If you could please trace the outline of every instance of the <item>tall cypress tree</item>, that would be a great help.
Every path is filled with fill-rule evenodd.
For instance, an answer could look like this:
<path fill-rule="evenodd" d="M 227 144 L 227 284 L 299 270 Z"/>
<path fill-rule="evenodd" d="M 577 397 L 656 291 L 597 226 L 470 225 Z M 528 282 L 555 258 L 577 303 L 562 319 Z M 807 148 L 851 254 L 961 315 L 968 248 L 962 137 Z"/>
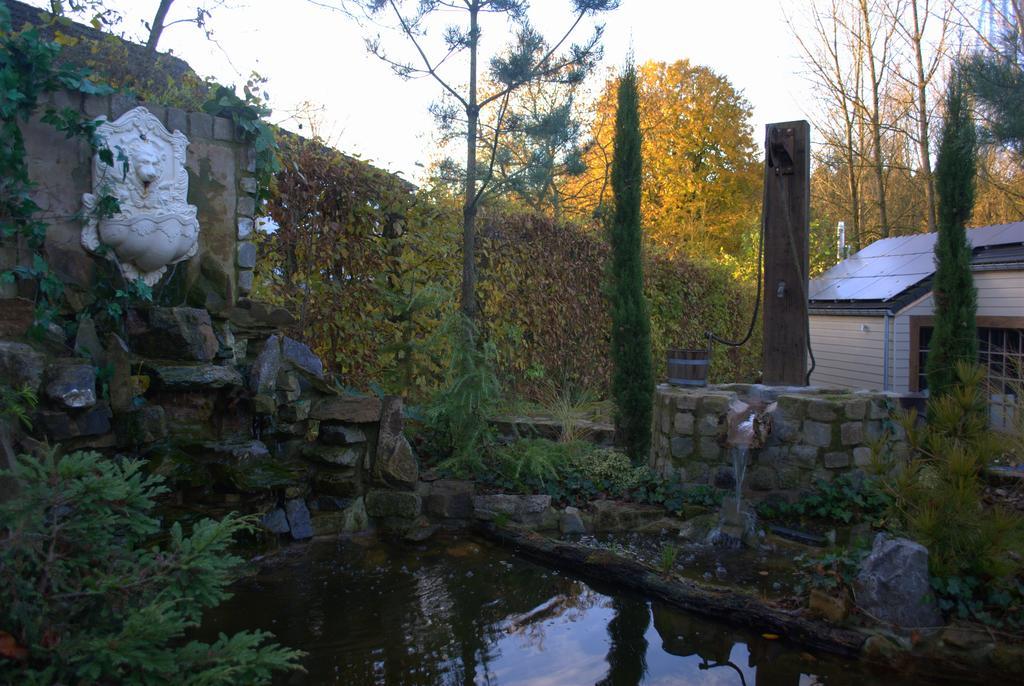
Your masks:
<path fill-rule="evenodd" d="M 937 267 L 933 282 L 935 309 L 935 324 L 930 345 L 926 369 L 930 394 L 939 395 L 949 390 L 956 382 L 955 365 L 958 361 L 977 362 L 977 340 L 976 319 L 977 297 L 971 271 L 972 250 L 966 236 L 966 222 L 970 217 L 974 206 L 977 137 L 963 76 L 958 69 L 950 79 L 945 99 L 946 113 L 935 173 L 936 190 L 939 197 L 938 210 L 938 234 L 935 249 Z"/>
<path fill-rule="evenodd" d="M 645 460 L 649 449 L 653 401 L 653 374 L 652 369 L 649 314 L 643 291 L 641 202 L 642 161 L 638 106 L 637 78 L 635 66 L 630 60 L 618 85 L 614 151 L 611 176 L 614 204 L 610 235 L 612 253 L 609 278 L 612 322 L 612 351 L 613 373 L 612 386 L 615 402 L 615 422 L 618 441 L 636 464 Z"/>

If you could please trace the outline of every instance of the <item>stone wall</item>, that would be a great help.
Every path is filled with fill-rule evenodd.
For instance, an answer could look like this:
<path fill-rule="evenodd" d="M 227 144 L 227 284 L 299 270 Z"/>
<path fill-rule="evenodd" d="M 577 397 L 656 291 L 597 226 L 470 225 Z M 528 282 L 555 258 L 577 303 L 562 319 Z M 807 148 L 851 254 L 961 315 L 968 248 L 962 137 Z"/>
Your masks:
<path fill-rule="evenodd" d="M 677 475 L 682 481 L 731 488 L 735 482 L 732 456 L 726 443 L 728 407 L 733 400 L 743 400 L 756 409 L 775 401 L 778 405 L 769 413 L 772 429 L 764 447 L 750 450 L 744 486 L 745 494 L 756 498 L 773 493 L 793 494 L 810 487 L 820 480 L 831 481 L 836 475 L 867 467 L 872 461 L 872 445 L 879 444 L 883 450 L 904 454 L 908 449 L 902 428 L 891 419 L 892 411 L 900 405 L 898 396 L 886 393 L 854 392 L 733 385 L 691 389 L 663 385 L 656 388 L 652 448 L 649 465 L 661 475 Z"/>
<path fill-rule="evenodd" d="M 251 147 L 239 140 L 230 119 L 166 107 L 144 104 L 172 133 L 178 129 L 190 139 L 185 163 L 189 174 L 188 202 L 197 207 L 200 227 L 198 256 L 174 266 L 155 288 L 157 299 L 166 304 L 185 304 L 216 309 L 232 304 L 251 289 L 256 255 L 255 245 L 246 240 L 252 235 L 256 201 L 255 157 Z M 86 252 L 80 243 L 82 194 L 91 192 L 91 151 L 87 143 L 67 139 L 52 127 L 35 119 L 23 126 L 30 178 L 38 185 L 33 197 L 42 210 L 37 217 L 48 224 L 46 251 L 49 263 L 68 286 L 68 300 L 74 308 L 89 298 L 90 289 L 102 274 L 98 258 Z M 94 96 L 59 92 L 52 95 L 49 105 L 59 108 L 71 107 L 90 117 L 114 119 L 141 103 L 124 95 Z M 21 250 L 7 242 L 0 252 L 0 270 L 31 259 Z M 9 286 L 3 297 L 16 295 Z"/>

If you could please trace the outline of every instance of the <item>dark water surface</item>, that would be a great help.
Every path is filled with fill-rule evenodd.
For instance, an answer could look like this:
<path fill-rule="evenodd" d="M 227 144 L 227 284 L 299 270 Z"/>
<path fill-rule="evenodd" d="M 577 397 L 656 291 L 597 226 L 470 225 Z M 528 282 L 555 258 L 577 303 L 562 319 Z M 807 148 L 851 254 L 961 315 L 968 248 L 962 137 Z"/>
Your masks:
<path fill-rule="evenodd" d="M 202 637 L 249 628 L 271 630 L 283 644 L 306 650 L 306 674 L 283 679 L 284 684 L 405 685 L 616 686 L 696 684 L 742 686 L 921 684 L 919 679 L 902 680 L 887 673 L 872 672 L 862 664 L 804 652 L 797 647 L 680 612 L 610 589 L 597 588 L 574 578 L 519 559 L 486 543 L 461 539 L 418 546 L 347 540 L 313 544 L 237 586 L 235 597 L 207 617 Z"/>

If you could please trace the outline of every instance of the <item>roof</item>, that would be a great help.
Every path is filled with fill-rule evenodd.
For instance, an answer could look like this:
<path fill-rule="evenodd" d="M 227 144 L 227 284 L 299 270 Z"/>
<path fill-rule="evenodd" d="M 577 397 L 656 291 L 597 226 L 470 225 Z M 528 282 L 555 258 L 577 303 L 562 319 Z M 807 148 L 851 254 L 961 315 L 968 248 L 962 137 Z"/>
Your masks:
<path fill-rule="evenodd" d="M 878 240 L 810 281 L 809 300 L 813 309 L 868 309 L 883 308 L 895 311 L 929 291 L 932 277 L 936 269 L 934 251 L 937 233 L 924 233 Z M 972 263 L 975 269 L 1005 268 L 1010 269 L 1024 269 L 1024 221 L 969 229 L 966 235 L 973 249 Z"/>

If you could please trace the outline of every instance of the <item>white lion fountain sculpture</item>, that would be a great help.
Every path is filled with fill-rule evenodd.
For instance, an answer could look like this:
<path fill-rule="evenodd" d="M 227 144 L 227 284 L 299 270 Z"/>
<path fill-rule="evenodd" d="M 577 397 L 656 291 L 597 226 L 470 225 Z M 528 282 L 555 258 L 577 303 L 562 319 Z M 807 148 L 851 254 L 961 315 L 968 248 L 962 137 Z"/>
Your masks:
<path fill-rule="evenodd" d="M 96 153 L 92 164 L 93 192 L 82 195 L 86 218 L 81 237 L 82 245 L 91 252 L 99 252 L 104 245 L 112 249 L 125 279 L 132 281 L 141 278 L 147 285 L 154 286 L 170 265 L 193 257 L 198 251 L 199 226 L 196 207 L 187 203 L 188 179 L 184 161 L 189 140 L 180 131 L 168 132 L 159 119 L 142 106 L 127 112 L 115 121 L 103 123 L 97 131 L 115 156 L 114 166 L 108 165 Z M 97 217 L 96 209 L 102 196 L 114 196 L 119 204 L 119 212 L 109 217 Z"/>

